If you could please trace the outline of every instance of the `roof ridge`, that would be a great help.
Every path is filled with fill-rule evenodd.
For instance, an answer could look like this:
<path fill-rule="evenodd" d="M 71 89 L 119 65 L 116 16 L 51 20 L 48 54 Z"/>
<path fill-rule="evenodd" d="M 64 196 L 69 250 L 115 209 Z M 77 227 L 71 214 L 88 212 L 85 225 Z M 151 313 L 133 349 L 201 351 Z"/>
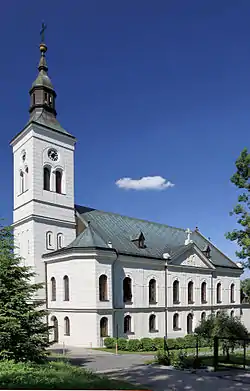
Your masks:
<path fill-rule="evenodd" d="M 180 228 L 172 226 L 162 223 L 155 222 L 150 220 L 142 219 L 125 215 L 115 212 L 109 212 L 105 211 L 95 208 L 87 207 L 77 204 L 75 204 L 75 207 L 82 207 L 90 210 L 89 211 L 89 212 L 94 211 L 100 212 L 106 214 L 119 216 L 127 218 L 133 220 L 149 223 L 156 225 L 164 226 L 170 228 L 185 232 L 186 228 Z"/>

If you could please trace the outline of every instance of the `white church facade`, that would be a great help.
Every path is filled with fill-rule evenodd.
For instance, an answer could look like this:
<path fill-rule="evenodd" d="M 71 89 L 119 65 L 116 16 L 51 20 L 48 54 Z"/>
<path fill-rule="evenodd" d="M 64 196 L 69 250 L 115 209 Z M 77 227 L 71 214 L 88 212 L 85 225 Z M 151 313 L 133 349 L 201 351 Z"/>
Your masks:
<path fill-rule="evenodd" d="M 176 338 L 191 333 L 203 317 L 225 310 L 232 316 L 241 316 L 240 279 L 243 270 L 226 256 L 196 229 L 191 231 L 76 205 L 74 199 L 74 151 L 76 139 L 57 122 L 55 104 L 56 94 L 49 78 L 45 55 L 47 48 L 43 42 L 40 46 L 41 56 L 38 75 L 30 90 L 30 119 L 26 126 L 11 141 L 14 159 L 14 206 L 13 221 L 15 244 L 25 264 L 33 267 L 37 274 L 36 281 L 45 283 L 45 289 L 39 292 L 40 298 L 46 299 L 46 306 L 49 312 L 48 323 L 54 326 L 54 340 L 67 346 L 101 347 L 106 336 L 133 338 L 158 337 Z"/>

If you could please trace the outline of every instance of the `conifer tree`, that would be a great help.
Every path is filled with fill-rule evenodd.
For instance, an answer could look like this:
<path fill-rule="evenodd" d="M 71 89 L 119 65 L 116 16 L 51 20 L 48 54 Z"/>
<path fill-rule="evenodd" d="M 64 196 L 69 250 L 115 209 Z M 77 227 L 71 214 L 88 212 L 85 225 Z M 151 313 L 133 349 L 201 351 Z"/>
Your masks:
<path fill-rule="evenodd" d="M 237 217 L 238 228 L 226 234 L 226 236 L 229 240 L 234 241 L 239 245 L 241 251 L 237 251 L 236 254 L 244 263 L 246 267 L 250 268 L 250 155 L 246 148 L 241 152 L 239 157 L 236 161 L 236 167 L 237 171 L 235 173 L 231 178 L 231 182 L 235 184 L 238 189 L 240 189 L 240 193 L 238 197 L 238 204 L 234 208 L 230 215 L 236 215 Z"/>
<path fill-rule="evenodd" d="M 0 359 L 12 359 L 17 362 L 22 361 L 26 361 L 39 362 L 45 359 L 47 353 L 46 348 L 50 345 L 49 338 L 49 331 L 50 327 L 46 324 L 46 318 L 47 312 L 40 307 L 45 303 L 40 300 L 36 300 L 38 290 L 42 288 L 44 284 L 36 284 L 32 283 L 32 279 L 35 275 L 30 268 L 23 265 L 20 258 L 15 254 L 14 247 L 13 233 L 11 227 L 1 227 L 0 230 Z"/>

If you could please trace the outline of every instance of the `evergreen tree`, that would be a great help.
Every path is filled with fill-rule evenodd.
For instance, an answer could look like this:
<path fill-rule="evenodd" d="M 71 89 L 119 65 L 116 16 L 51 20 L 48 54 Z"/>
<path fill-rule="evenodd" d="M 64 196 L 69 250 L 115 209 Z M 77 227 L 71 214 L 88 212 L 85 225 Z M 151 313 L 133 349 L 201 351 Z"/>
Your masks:
<path fill-rule="evenodd" d="M 233 183 L 240 189 L 242 189 L 241 193 L 238 197 L 238 203 L 230 214 L 231 215 L 236 215 L 238 219 L 237 220 L 238 225 L 239 223 L 239 228 L 232 231 L 226 234 L 227 238 L 232 241 L 236 241 L 240 248 L 240 251 L 237 251 L 236 254 L 240 259 L 245 260 L 245 266 L 250 267 L 250 155 L 246 148 L 241 152 L 239 157 L 236 161 L 237 172 L 232 176 L 231 181 Z"/>
<path fill-rule="evenodd" d="M 22 265 L 21 260 L 14 252 L 14 245 L 12 229 L 9 227 L 1 227 L 0 232 L 0 359 L 12 359 L 16 361 L 26 361 L 39 362 L 46 358 L 46 348 L 50 345 L 49 338 L 49 331 L 50 327 L 46 325 L 46 318 L 47 312 L 40 307 L 44 305 L 44 302 L 35 299 L 38 290 L 42 288 L 44 284 L 35 284 L 30 281 L 35 275 L 30 268 Z"/>

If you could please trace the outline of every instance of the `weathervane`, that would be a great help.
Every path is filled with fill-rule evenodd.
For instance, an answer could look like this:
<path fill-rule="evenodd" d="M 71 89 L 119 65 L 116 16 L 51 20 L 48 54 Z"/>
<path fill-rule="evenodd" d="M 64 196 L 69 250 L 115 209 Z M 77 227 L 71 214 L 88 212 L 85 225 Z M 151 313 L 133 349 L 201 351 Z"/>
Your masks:
<path fill-rule="evenodd" d="M 41 43 L 44 43 L 45 35 L 45 30 L 47 27 L 47 26 L 44 22 L 42 24 L 42 28 L 40 32 L 41 39 Z"/>

